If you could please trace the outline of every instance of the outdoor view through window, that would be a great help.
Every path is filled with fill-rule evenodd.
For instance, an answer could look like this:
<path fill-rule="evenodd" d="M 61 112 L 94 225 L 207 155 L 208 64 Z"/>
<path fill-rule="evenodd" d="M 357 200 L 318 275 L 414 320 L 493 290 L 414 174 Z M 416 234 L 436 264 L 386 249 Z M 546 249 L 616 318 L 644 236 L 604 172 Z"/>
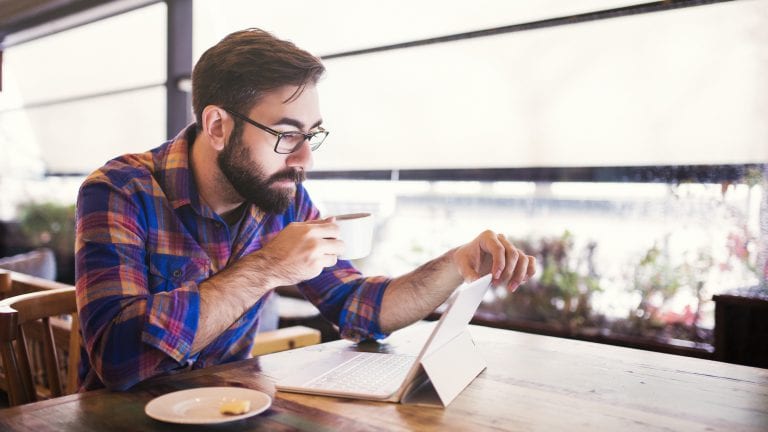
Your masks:
<path fill-rule="evenodd" d="M 450 6 L 436 0 L 413 3 L 400 0 L 365 7 L 351 0 L 332 2 L 292 1 L 272 4 L 199 0 L 194 3 L 194 59 L 228 32 L 249 27 L 262 27 L 323 57 L 328 70 L 319 87 L 324 123 L 332 132 L 316 157 L 307 188 L 324 214 L 372 211 L 378 226 L 373 254 L 355 263 L 366 273 L 400 275 L 449 248 L 470 240 L 480 229 L 491 228 L 503 233 L 528 253 L 538 257 L 537 277 L 511 295 L 500 289 L 488 294 L 477 319 L 494 325 L 576 337 L 652 341 L 707 353 L 713 351 L 714 294 L 761 285 L 765 278 L 768 212 L 763 165 L 768 157 L 768 0 L 746 0 L 607 17 L 599 12 L 637 4 L 629 1 L 543 2 L 500 2 L 487 0 Z M 5 49 L 0 103 L 0 220 L 36 229 L 35 246 L 51 246 L 70 217 L 78 185 L 88 173 L 119 153 L 144 151 L 165 141 L 166 5 L 159 3 Z M 29 221 L 40 206 L 63 208 L 61 220 L 35 224 Z M 43 79 L 44 63 L 56 63 L 57 80 Z M 405 5 L 420 9 L 407 20 L 399 13 Z M 71 255 L 71 244 L 61 241 L 54 248 Z M 589 15 L 593 17 L 557 23 L 557 18 Z"/>

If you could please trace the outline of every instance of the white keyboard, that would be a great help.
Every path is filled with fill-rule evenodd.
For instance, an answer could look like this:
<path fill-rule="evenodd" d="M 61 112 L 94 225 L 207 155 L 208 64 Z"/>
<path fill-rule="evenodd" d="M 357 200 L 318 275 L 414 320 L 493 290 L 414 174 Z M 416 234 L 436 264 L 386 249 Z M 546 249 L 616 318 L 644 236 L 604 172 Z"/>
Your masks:
<path fill-rule="evenodd" d="M 376 395 L 389 395 L 393 393 L 399 388 L 415 360 L 413 356 L 375 353 L 362 353 L 306 384 L 308 388 Z"/>

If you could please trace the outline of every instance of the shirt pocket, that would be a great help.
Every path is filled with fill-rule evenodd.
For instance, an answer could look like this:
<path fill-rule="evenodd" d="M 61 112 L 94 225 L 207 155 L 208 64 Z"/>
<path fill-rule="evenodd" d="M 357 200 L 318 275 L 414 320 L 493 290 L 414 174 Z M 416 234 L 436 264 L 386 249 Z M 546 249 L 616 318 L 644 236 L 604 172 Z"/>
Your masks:
<path fill-rule="evenodd" d="M 205 279 L 207 275 L 207 266 L 204 260 L 196 259 L 190 257 L 156 253 L 149 254 L 149 264 L 148 285 L 151 292 L 171 291 L 181 286 L 185 283 L 192 282 L 198 283 Z"/>

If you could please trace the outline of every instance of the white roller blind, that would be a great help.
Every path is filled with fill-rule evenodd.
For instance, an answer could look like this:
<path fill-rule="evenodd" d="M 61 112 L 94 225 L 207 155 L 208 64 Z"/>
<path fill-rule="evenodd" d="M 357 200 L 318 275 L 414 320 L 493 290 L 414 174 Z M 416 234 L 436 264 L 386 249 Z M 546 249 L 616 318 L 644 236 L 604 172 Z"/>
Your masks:
<path fill-rule="evenodd" d="M 11 47 L 4 53 L 3 90 L 0 94 L 0 170 L 10 176 L 20 177 L 39 175 L 41 171 L 51 173 L 89 173 L 111 158 L 124 153 L 142 151 L 157 146 L 165 139 L 165 120 L 166 4 L 160 3 Z"/>
<path fill-rule="evenodd" d="M 274 33 L 317 55 L 325 55 L 353 50 L 510 25 L 622 7 L 644 2 L 636 0 L 516 0 L 512 1 L 494 0 L 399 0 L 377 1 L 343 0 L 324 1 L 310 0 L 287 0 L 276 2 L 255 2 L 251 0 L 194 0 L 194 39 L 196 58 L 229 33 L 251 27 L 257 27 Z"/>
<path fill-rule="evenodd" d="M 0 129 L 5 131 L 4 139 L 12 143 L 34 143 L 38 145 L 26 147 L 23 153 L 36 152 L 48 173 L 89 173 L 120 154 L 142 152 L 161 144 L 165 133 L 165 87 L 154 87 L 149 89 L 25 110 L 13 111 L 0 116 Z"/>
<path fill-rule="evenodd" d="M 133 11 L 18 45 L 10 48 L 3 55 L 4 88 L 0 95 L 0 110 L 76 96 L 165 82 L 166 54 L 166 6 L 162 2 Z"/>
<path fill-rule="evenodd" d="M 760 162 L 768 161 L 768 23 L 768 1 L 760 0 L 717 4 L 502 35 L 331 60 L 327 61 L 328 72 L 320 88 L 325 124 L 333 133 L 316 159 L 316 170 L 374 169 L 705 164 Z"/>

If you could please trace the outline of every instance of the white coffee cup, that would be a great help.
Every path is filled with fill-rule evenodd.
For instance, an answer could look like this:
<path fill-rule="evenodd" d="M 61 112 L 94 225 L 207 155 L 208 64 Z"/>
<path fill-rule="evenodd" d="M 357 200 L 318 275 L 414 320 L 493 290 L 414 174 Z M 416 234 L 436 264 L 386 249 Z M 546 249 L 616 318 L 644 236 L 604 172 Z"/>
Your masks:
<path fill-rule="evenodd" d="M 346 260 L 362 258 L 369 255 L 372 247 L 373 231 L 374 226 L 373 215 L 369 213 L 356 213 L 335 216 L 335 222 L 338 226 L 340 230 L 339 239 L 345 242 L 345 252 L 338 257 Z"/>

